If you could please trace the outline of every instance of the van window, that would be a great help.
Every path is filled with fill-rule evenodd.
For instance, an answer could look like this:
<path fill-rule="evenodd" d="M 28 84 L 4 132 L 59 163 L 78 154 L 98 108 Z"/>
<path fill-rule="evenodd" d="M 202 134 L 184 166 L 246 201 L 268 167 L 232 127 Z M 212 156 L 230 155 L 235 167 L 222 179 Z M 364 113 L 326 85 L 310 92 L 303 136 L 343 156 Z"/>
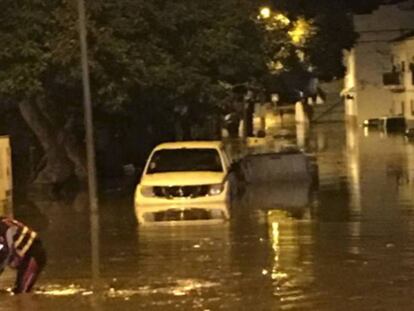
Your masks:
<path fill-rule="evenodd" d="M 154 153 L 150 160 L 149 165 L 147 170 L 147 174 L 167 172 L 197 171 L 204 171 L 223 172 L 223 165 L 219 154 L 217 150 L 212 148 L 206 149 L 199 148 L 193 149 L 181 148 L 183 149 L 169 149 L 159 150 Z"/>

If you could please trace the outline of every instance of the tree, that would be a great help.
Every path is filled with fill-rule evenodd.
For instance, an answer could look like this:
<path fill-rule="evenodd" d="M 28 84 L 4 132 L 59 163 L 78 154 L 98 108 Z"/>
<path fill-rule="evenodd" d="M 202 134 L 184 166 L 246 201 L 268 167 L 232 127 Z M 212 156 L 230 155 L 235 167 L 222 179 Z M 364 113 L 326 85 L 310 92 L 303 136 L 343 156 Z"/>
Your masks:
<path fill-rule="evenodd" d="M 1 98 L 16 103 L 19 107 L 22 115 L 38 138 L 45 152 L 44 168 L 37 180 L 42 181 L 48 180 L 53 181 L 61 180 L 69 177 L 76 161 L 72 163 L 64 150 L 69 149 L 70 143 L 63 143 L 67 140 L 72 140 L 61 131 L 55 130 L 59 120 L 55 118 L 56 109 L 49 109 L 49 99 L 45 91 L 48 75 L 48 68 L 52 67 L 52 58 L 51 49 L 48 45 L 51 34 L 50 27 L 53 21 L 53 16 L 48 14 L 48 9 L 54 10 L 57 5 L 57 1 L 50 1 L 47 7 L 42 1 L 3 1 L 0 5 L 1 12 L 0 37 L 4 45 L 0 57 L 0 88 Z M 79 170 L 78 174 L 82 174 L 82 170 Z"/>
<path fill-rule="evenodd" d="M 260 31 L 254 18 L 259 6 L 247 0 L 209 1 L 179 0 L 175 1 L 113 0 L 99 0 L 88 3 L 88 32 L 92 95 L 95 110 L 108 113 L 125 112 L 127 107 L 139 105 L 138 111 L 156 115 L 161 112 L 163 119 L 173 121 L 175 107 L 186 105 L 194 115 L 199 115 L 200 107 L 216 106 L 225 96 L 226 92 L 221 82 L 232 83 L 245 82 L 263 73 L 266 69 Z M 44 152 L 44 156 L 36 181 L 40 183 L 56 183 L 64 181 L 74 174 L 81 180 L 85 178 L 85 161 L 83 143 L 82 93 L 76 3 L 68 0 L 7 0 L 0 3 L 0 38 L 5 48 L 0 52 L 0 97 L 18 105 L 22 115 L 39 140 Z M 194 118 L 193 114 L 185 117 Z"/>
<path fill-rule="evenodd" d="M 300 0 L 282 0 L 277 3 L 277 7 L 285 11 L 287 15 L 296 18 L 301 16 L 312 23 L 315 33 L 306 43 L 302 48 L 307 58 L 307 63 L 313 68 L 315 73 L 323 80 L 330 80 L 336 77 L 339 78 L 343 76 L 345 71 L 342 61 L 342 56 L 343 50 L 352 48 L 357 38 L 357 34 L 354 32 L 351 12 L 360 4 L 352 1 L 338 0 L 323 0 L 315 2 Z"/>
<path fill-rule="evenodd" d="M 345 72 L 345 68 L 342 62 L 343 58 L 343 49 L 348 50 L 352 48 L 356 41 L 358 35 L 354 32 L 352 14 L 368 14 L 382 3 L 396 3 L 404 1 L 402 0 L 325 0 L 316 1 L 296 0 L 281 0 L 276 3 L 276 8 L 285 11 L 289 17 L 297 18 L 302 15 L 306 20 L 310 20 L 315 28 L 316 32 L 303 48 L 304 53 L 307 55 L 307 62 L 314 68 L 314 72 L 318 75 L 320 79 L 328 81 L 337 78 L 342 78 Z"/>
<path fill-rule="evenodd" d="M 321 76 L 330 77 L 341 74 L 339 51 L 352 45 L 354 38 L 348 15 L 336 12 L 336 3 L 343 4 L 340 0 L 331 1 L 325 0 L 315 8 L 307 1 L 291 0 L 278 2 L 278 7 L 284 12 L 271 23 L 257 18 L 261 0 L 174 0 L 95 0 L 87 3 L 89 57 L 93 104 L 97 116 L 96 123 L 103 124 L 115 114 L 131 121 L 131 112 L 143 115 L 139 120 L 149 127 L 160 125 L 167 131 L 178 123 L 186 131 L 190 122 L 201 122 L 205 116 L 223 108 L 229 99 L 229 85 L 260 85 L 269 70 L 277 70 L 281 66 L 287 70 L 305 62 L 316 67 Z M 39 140 L 44 152 L 36 182 L 43 183 L 59 183 L 75 175 L 82 181 L 85 177 L 85 168 L 81 73 L 77 25 L 78 15 L 75 0 L 5 0 L 0 3 L 0 39 L 4 47 L 0 52 L 0 98 L 18 106 L 22 115 Z M 316 25 L 317 33 L 308 32 L 303 35 L 303 27 Z M 332 29 L 337 29 L 345 40 L 333 40 L 339 37 Z"/>

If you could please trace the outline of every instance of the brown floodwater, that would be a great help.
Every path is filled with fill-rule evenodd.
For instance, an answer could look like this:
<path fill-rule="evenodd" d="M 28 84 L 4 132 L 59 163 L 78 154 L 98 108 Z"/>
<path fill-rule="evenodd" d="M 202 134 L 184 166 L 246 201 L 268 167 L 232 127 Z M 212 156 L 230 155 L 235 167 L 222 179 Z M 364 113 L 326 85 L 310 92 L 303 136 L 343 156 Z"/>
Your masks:
<path fill-rule="evenodd" d="M 136 225 L 131 198 L 117 193 L 108 194 L 100 200 L 99 235 L 92 233 L 85 193 L 79 193 L 74 200 L 58 201 L 30 201 L 15 207 L 20 218 L 40 231 L 48 252 L 48 264 L 37 285 L 35 294 L 11 296 L 4 290 L 0 292 L 0 311 L 29 310 L 281 310 L 412 310 L 414 291 L 414 143 L 408 141 L 401 135 L 389 135 L 356 127 L 347 128 L 340 124 L 324 124 L 313 128 L 299 141 L 307 150 L 316 153 L 319 166 L 319 186 L 302 182 L 278 183 L 250 186 L 233 207 L 233 218 L 227 223 L 214 225 L 140 228 Z M 3 276 L 3 287 L 13 277 L 9 272 Z"/>

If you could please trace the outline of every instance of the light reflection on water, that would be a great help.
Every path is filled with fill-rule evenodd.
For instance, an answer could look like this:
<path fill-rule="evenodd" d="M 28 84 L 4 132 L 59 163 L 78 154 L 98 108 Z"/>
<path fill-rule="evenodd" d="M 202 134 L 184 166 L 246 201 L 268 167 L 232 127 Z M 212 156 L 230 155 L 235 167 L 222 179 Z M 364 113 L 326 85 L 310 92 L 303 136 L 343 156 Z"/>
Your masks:
<path fill-rule="evenodd" d="M 195 291 L 200 291 L 206 288 L 211 288 L 219 286 L 219 284 L 206 281 L 204 282 L 200 280 L 190 279 L 184 280 L 177 280 L 174 284 L 170 284 L 163 287 L 147 286 L 142 286 L 135 289 L 131 288 L 119 289 L 112 287 L 101 289 L 88 289 L 78 285 L 72 284 L 65 286 L 58 284 L 54 285 L 50 284 L 35 291 L 37 295 L 60 297 L 75 296 L 87 296 L 95 294 L 111 298 L 129 298 L 136 295 L 145 296 L 156 294 L 162 294 L 176 296 L 185 296 L 190 294 Z"/>
<path fill-rule="evenodd" d="M 319 126 L 310 130 L 306 139 L 302 137 L 301 143 L 317 155 L 320 175 L 319 187 L 304 183 L 293 183 L 256 185 L 249 188 L 233 210 L 233 219 L 226 225 L 137 229 L 130 203 L 115 199 L 102 202 L 100 220 L 100 261 L 99 268 L 101 287 L 98 291 L 92 286 L 89 217 L 80 197 L 72 203 L 40 203 L 25 220 L 34 223 L 47 223 L 42 232 L 49 252 L 49 264 L 39 283 L 37 305 L 43 310 L 53 310 L 56 305 L 87 310 L 312 310 L 396 310 L 412 310 L 411 302 L 414 291 L 411 285 L 414 280 L 414 144 L 408 142 L 401 136 L 386 136 L 377 132 L 364 133 L 359 127 L 342 128 L 336 124 Z M 16 304 L 7 296 L 0 310 L 17 310 Z M 91 297 L 100 297 L 101 302 L 90 302 Z"/>
<path fill-rule="evenodd" d="M 53 296 L 68 296 L 81 295 L 85 296 L 94 294 L 93 293 L 93 291 L 91 291 L 74 284 L 68 285 L 70 286 L 65 287 L 61 285 L 55 285 L 49 284 L 49 285 L 43 288 L 37 290 L 34 292 L 38 295 Z"/>

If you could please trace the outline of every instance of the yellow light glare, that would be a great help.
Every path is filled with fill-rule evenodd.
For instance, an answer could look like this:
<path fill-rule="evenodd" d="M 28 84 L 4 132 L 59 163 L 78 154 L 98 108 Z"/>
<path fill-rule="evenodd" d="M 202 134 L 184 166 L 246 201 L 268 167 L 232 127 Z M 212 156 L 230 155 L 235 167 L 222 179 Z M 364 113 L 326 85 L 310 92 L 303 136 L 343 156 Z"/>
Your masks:
<path fill-rule="evenodd" d="M 305 34 L 302 29 L 298 28 L 295 28 L 295 29 L 289 32 L 289 34 L 291 38 L 294 43 L 300 43 L 304 37 L 304 33 Z"/>
<path fill-rule="evenodd" d="M 279 22 L 287 26 L 288 24 L 289 26 L 290 22 L 289 18 L 284 15 L 280 13 L 278 14 L 276 14 L 274 18 Z"/>
<path fill-rule="evenodd" d="M 271 11 L 269 7 L 262 7 L 260 10 L 260 16 L 264 19 L 268 19 L 271 15 Z"/>
<path fill-rule="evenodd" d="M 268 69 L 272 71 L 272 72 L 276 72 L 280 71 L 284 69 L 284 66 L 282 62 L 278 61 L 274 62 L 276 61 L 269 61 L 267 65 Z"/>
<path fill-rule="evenodd" d="M 279 242 L 280 231 L 279 230 L 279 223 L 277 222 L 273 222 L 272 225 L 272 239 L 274 243 L 274 247 L 275 251 L 278 250 Z"/>
<path fill-rule="evenodd" d="M 297 22 L 296 20 L 293 30 L 289 31 L 289 34 L 291 38 L 293 43 L 298 44 L 303 43 L 312 33 L 312 27 L 310 23 L 303 19 L 299 19 Z"/>

